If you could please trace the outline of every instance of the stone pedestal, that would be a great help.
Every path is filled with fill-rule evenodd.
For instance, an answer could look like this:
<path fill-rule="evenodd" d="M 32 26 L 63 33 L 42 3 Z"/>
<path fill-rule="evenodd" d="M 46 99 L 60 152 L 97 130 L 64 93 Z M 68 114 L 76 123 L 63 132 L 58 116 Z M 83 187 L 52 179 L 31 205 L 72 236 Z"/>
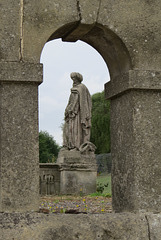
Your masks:
<path fill-rule="evenodd" d="M 118 212 L 125 211 L 142 211 L 161 212 L 161 145 L 161 72 L 151 71 L 131 71 L 121 77 L 114 79 L 106 85 L 106 96 L 111 99 L 111 143 L 112 165 L 112 185 L 113 209 Z"/>
<path fill-rule="evenodd" d="M 93 153 L 87 155 L 85 154 L 81 154 L 80 151 L 74 150 L 68 150 L 62 149 L 59 154 L 59 156 L 57 162 L 60 166 L 60 180 L 61 178 L 60 187 L 60 194 L 89 194 L 95 192 L 96 192 L 96 186 L 97 168 L 96 161 L 95 157 Z"/>
<path fill-rule="evenodd" d="M 42 79 L 42 66 L 39 64 L 33 64 L 17 62 L 2 62 L 0 65 L 1 72 L 0 73 L 0 114 L 1 118 L 0 129 L 0 212 L 16 212 L 14 211 L 22 212 L 36 210 L 39 208 L 39 166 L 38 143 L 38 86 Z"/>

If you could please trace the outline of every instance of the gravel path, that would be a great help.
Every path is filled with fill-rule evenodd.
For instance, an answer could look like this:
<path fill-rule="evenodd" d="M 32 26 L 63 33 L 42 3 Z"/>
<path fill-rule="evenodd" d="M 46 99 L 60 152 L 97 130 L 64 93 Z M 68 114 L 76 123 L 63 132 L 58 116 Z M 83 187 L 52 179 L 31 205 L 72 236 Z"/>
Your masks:
<path fill-rule="evenodd" d="M 111 203 L 112 199 L 107 197 L 93 197 L 85 196 L 81 197 L 71 196 L 48 196 L 44 197 L 41 197 L 40 210 L 40 212 L 47 213 L 71 213 L 75 214 L 82 213 L 86 214 L 87 213 L 107 213 L 112 212 L 112 207 Z"/>

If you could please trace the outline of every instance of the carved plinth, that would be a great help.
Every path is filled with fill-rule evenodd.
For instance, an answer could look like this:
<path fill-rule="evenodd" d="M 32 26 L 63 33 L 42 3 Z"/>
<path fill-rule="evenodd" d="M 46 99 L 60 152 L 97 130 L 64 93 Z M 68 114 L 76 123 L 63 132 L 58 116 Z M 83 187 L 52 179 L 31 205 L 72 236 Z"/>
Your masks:
<path fill-rule="evenodd" d="M 76 150 L 64 150 L 64 149 L 60 151 L 57 163 L 60 165 L 60 177 L 61 175 L 60 192 L 62 194 L 89 194 L 95 192 L 96 192 L 96 186 L 97 168 L 96 161 L 94 153 L 86 154 L 81 154 L 81 152 Z"/>

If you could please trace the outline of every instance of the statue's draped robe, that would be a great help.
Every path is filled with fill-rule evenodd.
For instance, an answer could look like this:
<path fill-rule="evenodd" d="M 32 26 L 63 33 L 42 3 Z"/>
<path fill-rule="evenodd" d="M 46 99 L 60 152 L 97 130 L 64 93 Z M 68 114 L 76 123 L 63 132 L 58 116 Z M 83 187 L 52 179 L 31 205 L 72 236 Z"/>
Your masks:
<path fill-rule="evenodd" d="M 65 122 L 63 134 L 63 145 L 69 149 L 77 148 L 78 149 L 84 143 L 91 140 L 90 139 L 91 118 L 91 113 L 92 103 L 90 94 L 87 88 L 84 84 L 79 84 L 71 89 L 71 93 L 68 104 L 65 111 Z"/>

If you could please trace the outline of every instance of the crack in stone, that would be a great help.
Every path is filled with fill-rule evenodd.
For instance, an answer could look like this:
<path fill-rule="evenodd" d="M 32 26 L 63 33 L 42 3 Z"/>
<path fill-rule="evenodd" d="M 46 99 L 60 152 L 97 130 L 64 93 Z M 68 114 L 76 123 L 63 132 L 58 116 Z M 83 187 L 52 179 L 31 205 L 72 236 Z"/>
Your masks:
<path fill-rule="evenodd" d="M 98 9 L 97 13 L 96 22 L 98 21 L 99 14 L 101 6 L 102 0 L 100 0 L 99 3 Z"/>
<path fill-rule="evenodd" d="M 77 6 L 78 14 L 81 22 L 82 18 L 81 13 L 81 9 L 79 0 L 77 0 Z"/>
<path fill-rule="evenodd" d="M 146 223 L 147 221 L 148 232 L 148 236 L 149 240 L 153 240 L 151 238 L 150 230 L 150 226 L 147 215 L 145 215 Z"/>
<path fill-rule="evenodd" d="M 24 4 L 23 0 L 20 0 L 20 50 L 19 55 L 20 61 L 22 61 L 23 53 L 23 16 Z"/>

